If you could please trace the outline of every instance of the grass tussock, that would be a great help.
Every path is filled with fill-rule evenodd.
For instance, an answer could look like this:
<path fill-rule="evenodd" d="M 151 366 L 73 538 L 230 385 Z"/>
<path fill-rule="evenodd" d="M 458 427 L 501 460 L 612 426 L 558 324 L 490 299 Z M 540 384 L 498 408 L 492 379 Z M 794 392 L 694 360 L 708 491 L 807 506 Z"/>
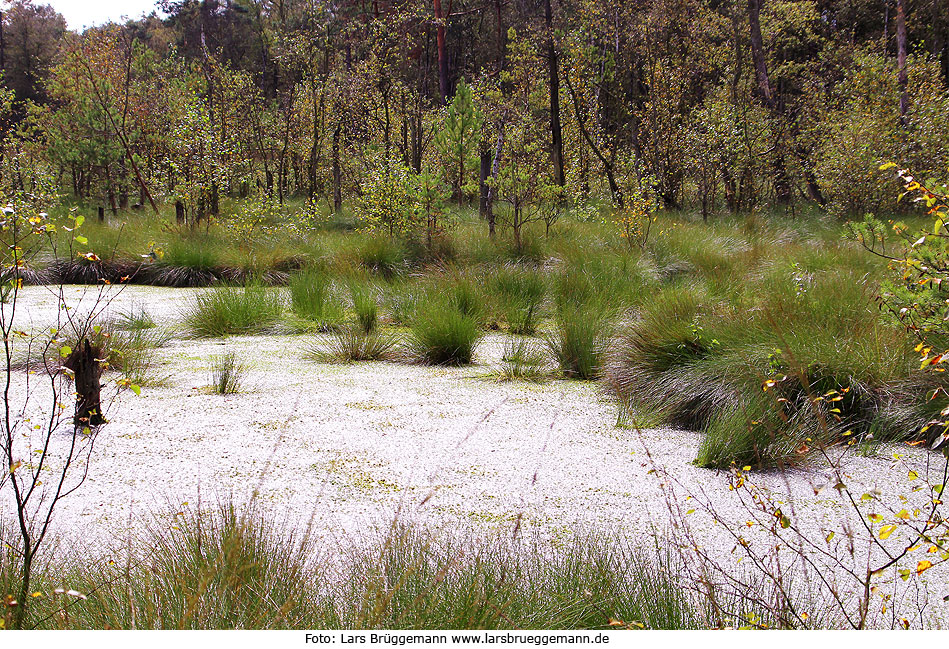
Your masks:
<path fill-rule="evenodd" d="M 506 264 L 496 269 L 489 284 L 492 291 L 498 313 L 507 325 L 510 333 L 522 335 L 532 335 L 536 333 L 538 324 L 543 315 L 543 305 L 547 290 L 546 279 L 540 271 Z"/>
<path fill-rule="evenodd" d="M 921 375 L 906 334 L 877 310 L 863 259 L 851 262 L 839 244 L 802 252 L 789 258 L 761 252 L 777 247 L 787 256 L 787 245 L 758 241 L 743 252 L 735 243 L 723 247 L 717 257 L 706 251 L 704 276 L 660 291 L 651 301 L 642 304 L 634 321 L 620 330 L 609 364 L 608 381 L 620 398 L 641 402 L 674 425 L 706 433 L 697 461 L 701 466 L 724 467 L 734 463 L 759 467 L 803 461 L 820 444 L 854 443 L 871 435 L 879 439 L 909 439 L 918 435 L 933 414 L 920 383 L 929 382 L 933 390 L 946 379 Z M 722 284 L 715 276 L 726 268 L 731 280 Z"/>
<path fill-rule="evenodd" d="M 512 337 L 505 341 L 501 359 L 496 375 L 498 381 L 517 381 L 542 382 L 550 378 L 549 358 L 544 349 L 534 341 L 528 338 L 520 337 Z"/>
<path fill-rule="evenodd" d="M 275 290 L 260 286 L 250 285 L 243 287 L 233 287 L 229 286 L 214 288 L 198 294 L 190 301 L 185 312 L 184 323 L 186 329 L 193 337 L 217 337 L 234 334 L 252 334 L 261 333 L 273 328 L 278 324 L 283 314 L 285 306 L 283 296 Z"/>
<path fill-rule="evenodd" d="M 398 338 L 393 334 L 376 329 L 367 331 L 359 324 L 349 324 L 319 337 L 307 349 L 306 356 L 319 362 L 347 363 L 357 361 L 380 361 L 391 360 L 395 357 Z"/>
<path fill-rule="evenodd" d="M 350 292 L 352 300 L 353 308 L 357 323 L 364 333 L 369 334 L 375 331 L 377 327 L 379 318 L 378 303 L 375 293 L 371 284 L 353 283 L 350 287 Z"/>
<path fill-rule="evenodd" d="M 429 296 L 425 302 L 420 304 L 412 322 L 410 336 L 408 343 L 408 353 L 418 362 L 435 365 L 466 365 L 472 362 L 476 345 L 483 335 L 476 320 L 462 312 L 447 299 L 439 296 Z"/>
<path fill-rule="evenodd" d="M 668 555 L 638 550 L 621 540 L 598 537 L 582 538 L 564 546 L 551 546 L 540 541 L 477 537 L 463 542 L 416 527 L 395 524 L 366 543 L 324 545 L 275 524 L 257 512 L 227 505 L 199 513 L 188 508 L 158 520 L 132 545 L 126 558 L 89 564 L 74 560 L 66 565 L 43 564 L 33 583 L 41 594 L 32 601 L 26 627 L 69 629 L 550 629 L 606 629 L 616 619 L 629 628 L 678 629 L 701 627 L 703 610 L 677 581 L 678 567 Z M 6 551 L 0 563 L 0 586 L 13 591 L 18 574 L 14 554 Z M 55 588 L 69 589 L 70 596 L 52 596 Z"/>
<path fill-rule="evenodd" d="M 234 352 L 228 352 L 211 359 L 209 372 L 213 391 L 218 394 L 223 395 L 235 394 L 241 391 L 244 384 L 247 371 L 247 367 L 240 361 Z"/>
<path fill-rule="evenodd" d="M 298 316 L 313 323 L 318 330 L 329 330 L 339 325 L 344 317 L 344 305 L 335 292 L 332 279 L 328 273 L 318 269 L 310 268 L 291 276 L 289 284 L 292 311 Z"/>

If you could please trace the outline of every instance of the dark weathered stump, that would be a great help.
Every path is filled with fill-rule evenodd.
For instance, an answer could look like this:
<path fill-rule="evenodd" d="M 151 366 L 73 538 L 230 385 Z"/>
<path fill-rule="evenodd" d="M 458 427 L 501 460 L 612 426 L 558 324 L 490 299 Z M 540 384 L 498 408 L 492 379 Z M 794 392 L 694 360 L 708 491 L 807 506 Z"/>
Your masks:
<path fill-rule="evenodd" d="M 175 202 L 176 219 L 177 225 L 183 225 L 185 222 L 185 208 L 182 202 L 179 200 Z"/>
<path fill-rule="evenodd" d="M 104 222 L 105 218 L 105 210 L 103 206 L 99 206 L 98 209 L 98 219 L 100 222 Z"/>
<path fill-rule="evenodd" d="M 87 339 L 83 339 L 73 351 L 66 358 L 63 365 L 74 372 L 76 392 L 76 406 L 74 420 L 74 424 L 77 429 L 89 426 L 97 426 L 105 423 L 100 404 L 100 390 L 101 366 L 98 360 L 99 350 L 90 344 Z"/>

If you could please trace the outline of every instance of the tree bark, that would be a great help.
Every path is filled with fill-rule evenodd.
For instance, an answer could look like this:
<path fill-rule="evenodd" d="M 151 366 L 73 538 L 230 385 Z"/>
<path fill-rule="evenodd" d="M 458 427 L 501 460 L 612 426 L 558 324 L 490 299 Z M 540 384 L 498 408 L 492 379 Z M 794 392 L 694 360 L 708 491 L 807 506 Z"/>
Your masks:
<path fill-rule="evenodd" d="M 438 60 L 439 76 L 439 86 L 442 104 L 447 106 L 450 91 L 448 73 L 448 64 L 446 48 L 446 28 L 447 16 L 443 15 L 442 11 L 441 0 L 433 0 L 436 23 L 436 39 Z"/>
<path fill-rule="evenodd" d="M 101 365 L 97 358 L 101 352 L 90 344 L 88 339 L 83 339 L 65 360 L 64 365 L 74 373 L 76 392 L 76 404 L 74 420 L 74 425 L 76 429 L 101 425 L 105 422 L 101 409 L 100 398 L 100 391 Z"/>
<path fill-rule="evenodd" d="M 488 213 L 488 197 L 489 187 L 486 180 L 490 177 L 491 169 L 492 157 L 489 150 L 483 149 L 480 154 L 479 198 L 479 214 L 482 218 L 486 218 Z"/>
<path fill-rule="evenodd" d="M 907 59 L 907 36 L 906 21 L 905 0 L 897 0 L 896 7 L 896 28 L 898 83 L 900 90 L 899 107 L 901 127 L 907 125 L 906 117 L 909 107 Z"/>
<path fill-rule="evenodd" d="M 771 86 L 768 71 L 760 25 L 760 10 L 764 0 L 748 0 L 749 34 L 752 59 L 755 72 L 759 99 L 763 105 L 775 119 L 781 118 L 781 106 Z M 785 160 L 784 148 L 779 140 L 775 145 L 776 152 L 773 162 L 774 180 L 773 184 L 778 201 L 783 204 L 791 203 L 791 185 L 787 175 Z"/>
<path fill-rule="evenodd" d="M 551 0 L 544 0 L 544 8 L 547 33 L 547 55 L 550 101 L 551 156 L 554 167 L 556 183 L 561 186 L 565 186 L 565 173 L 563 153 L 562 130 L 560 116 L 560 95 L 559 60 L 555 45 L 552 24 L 552 13 Z"/>
<path fill-rule="evenodd" d="M 342 207 L 341 172 L 339 149 L 339 139 L 342 126 L 338 124 L 334 131 L 332 143 L 332 169 L 334 184 L 334 191 L 333 202 L 334 212 L 339 213 Z"/>

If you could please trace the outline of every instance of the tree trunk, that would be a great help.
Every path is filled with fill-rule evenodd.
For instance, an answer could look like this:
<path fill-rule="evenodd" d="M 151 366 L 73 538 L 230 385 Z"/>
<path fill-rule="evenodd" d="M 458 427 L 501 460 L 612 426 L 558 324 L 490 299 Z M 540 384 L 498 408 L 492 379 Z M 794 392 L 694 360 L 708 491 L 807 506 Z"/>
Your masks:
<path fill-rule="evenodd" d="M 489 229 L 489 236 L 493 240 L 496 233 L 496 221 L 493 206 L 496 189 L 494 185 L 489 185 L 486 200 L 486 217 L 488 221 Z M 501 159 L 505 137 L 505 123 L 503 117 L 499 129 L 499 134 L 491 169 L 491 176 L 496 179 L 499 173 Z"/>
<path fill-rule="evenodd" d="M 75 429 L 97 426 L 105 423 L 100 404 L 100 389 L 101 367 L 98 357 L 101 353 L 97 348 L 92 346 L 87 339 L 83 339 L 65 360 L 64 365 L 74 373 L 76 392 L 76 404 L 74 420 Z"/>
<path fill-rule="evenodd" d="M 555 45 L 552 24 L 552 15 L 551 0 L 544 0 L 545 21 L 547 30 L 547 55 L 549 86 L 551 142 L 551 156 L 555 174 L 555 182 L 561 186 L 565 186 L 565 172 L 563 154 L 562 129 L 560 118 L 560 96 L 559 61 Z"/>
<path fill-rule="evenodd" d="M 449 91 L 448 64 L 445 39 L 447 17 L 442 12 L 441 0 L 433 0 L 436 23 L 436 38 L 438 59 L 439 77 L 439 86 L 442 104 L 445 105 L 449 102 Z"/>
<path fill-rule="evenodd" d="M 487 218 L 488 208 L 488 196 L 489 188 L 487 181 L 490 176 L 492 159 L 490 151 L 484 148 L 480 154 L 479 196 L 479 215 L 483 218 Z"/>
<path fill-rule="evenodd" d="M 339 138 L 341 129 L 341 125 L 337 125 L 333 135 L 332 148 L 332 169 L 334 184 L 334 195 L 333 200 L 334 212 L 339 213 L 342 207 L 341 172 L 339 149 Z"/>
<path fill-rule="evenodd" d="M 899 107 L 901 127 L 907 125 L 906 117 L 909 107 L 908 82 L 908 73 L 906 68 L 907 60 L 907 36 L 906 21 L 905 0 L 897 0 L 896 7 L 896 28 L 898 83 L 900 91 Z"/>
<path fill-rule="evenodd" d="M 756 76 L 758 95 L 762 104 L 771 114 L 772 118 L 777 119 L 781 117 L 781 107 L 770 84 L 760 25 L 760 10 L 764 0 L 748 0 L 749 33 L 752 58 Z M 791 202 L 791 185 L 787 175 L 784 152 L 782 142 L 775 142 L 776 154 L 773 161 L 774 187 L 778 201 L 783 204 Z"/>

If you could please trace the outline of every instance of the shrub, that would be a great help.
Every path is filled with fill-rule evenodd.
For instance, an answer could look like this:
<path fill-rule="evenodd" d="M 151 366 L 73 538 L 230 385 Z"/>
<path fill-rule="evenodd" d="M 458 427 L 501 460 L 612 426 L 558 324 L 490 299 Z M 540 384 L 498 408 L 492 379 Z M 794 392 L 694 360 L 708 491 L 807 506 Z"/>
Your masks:
<path fill-rule="evenodd" d="M 276 290 L 251 285 L 242 288 L 229 286 L 210 289 L 193 297 L 187 305 L 184 320 L 185 327 L 194 337 L 217 337 L 232 334 L 253 334 L 262 332 L 276 325 L 284 311 L 284 299 Z"/>

